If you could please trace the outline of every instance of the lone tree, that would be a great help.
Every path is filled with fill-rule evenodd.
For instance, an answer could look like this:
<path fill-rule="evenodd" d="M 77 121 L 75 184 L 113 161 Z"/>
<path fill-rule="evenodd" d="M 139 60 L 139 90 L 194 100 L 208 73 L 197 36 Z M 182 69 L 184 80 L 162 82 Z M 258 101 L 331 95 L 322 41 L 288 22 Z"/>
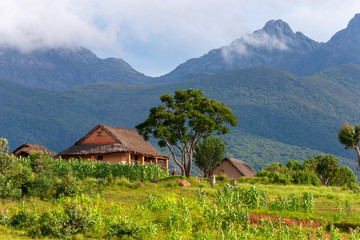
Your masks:
<path fill-rule="evenodd" d="M 180 167 L 183 176 L 189 177 L 191 174 L 193 154 L 195 149 L 201 138 L 209 136 L 216 131 L 217 134 L 225 134 L 229 132 L 229 128 L 224 125 L 225 122 L 233 126 L 237 126 L 237 120 L 230 108 L 221 102 L 209 99 L 203 96 L 203 90 L 187 89 L 189 90 L 176 90 L 174 96 L 168 94 L 164 94 L 159 98 L 163 104 L 151 109 L 149 116 L 144 122 L 136 126 L 137 131 L 148 141 L 150 134 L 155 138 L 160 139 L 158 143 L 159 147 L 168 147 L 176 164 Z M 178 160 L 175 153 L 175 149 L 179 149 L 181 156 L 181 160 Z"/>
<path fill-rule="evenodd" d="M 194 154 L 194 163 L 198 166 L 200 170 L 202 170 L 204 177 L 206 178 L 210 177 L 213 172 L 214 168 L 220 164 L 226 152 L 226 143 L 225 143 L 218 137 L 208 136 L 210 137 L 205 138 L 196 146 Z"/>
<path fill-rule="evenodd" d="M 360 125 L 355 126 L 357 127 L 351 126 L 350 126 L 348 122 L 345 122 L 345 123 L 338 133 L 338 138 L 339 142 L 345 146 L 345 149 L 350 149 L 348 148 L 354 149 L 356 150 L 358 157 L 358 164 L 360 167 L 360 151 L 359 147 L 360 137 Z"/>

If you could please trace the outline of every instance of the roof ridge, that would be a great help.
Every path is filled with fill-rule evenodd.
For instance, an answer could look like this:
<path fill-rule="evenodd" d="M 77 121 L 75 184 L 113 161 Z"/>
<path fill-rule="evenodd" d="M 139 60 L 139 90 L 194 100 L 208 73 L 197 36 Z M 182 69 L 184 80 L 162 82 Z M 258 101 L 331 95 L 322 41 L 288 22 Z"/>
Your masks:
<path fill-rule="evenodd" d="M 129 129 L 118 127 L 111 127 L 104 124 L 98 124 L 92 129 L 83 137 L 78 141 L 74 145 L 74 146 L 62 151 L 57 155 L 61 155 L 71 150 L 75 150 L 75 146 L 79 146 L 80 148 L 78 149 L 87 149 L 85 152 L 89 150 L 90 152 L 90 146 L 84 146 L 81 148 L 80 145 L 93 145 L 94 149 L 96 144 L 82 144 L 85 140 L 99 128 L 105 132 L 114 140 L 116 145 L 122 145 L 123 149 L 119 150 L 115 150 L 121 152 L 125 151 L 125 147 L 128 152 L 136 152 L 144 154 L 147 154 L 151 156 L 162 156 L 169 157 L 159 151 L 147 141 L 134 129 Z"/>
<path fill-rule="evenodd" d="M 114 135 L 109 129 L 109 128 L 112 128 L 106 125 L 102 124 L 98 124 L 93 128 L 83 137 L 74 144 L 75 145 L 79 145 L 94 132 L 95 132 L 95 130 L 99 128 L 99 127 L 105 131 L 109 134 L 110 134 L 110 136 L 114 138 L 114 140 L 119 142 L 120 143 L 122 142 L 115 136 Z"/>
<path fill-rule="evenodd" d="M 116 130 L 114 131 L 118 130 L 119 129 L 124 130 L 128 130 L 128 129 L 117 127 L 113 127 L 102 124 L 99 125 L 102 125 L 104 130 L 109 134 L 117 141 L 119 142 L 117 143 L 124 144 L 126 146 L 128 146 L 127 142 L 120 136 L 117 135 L 117 134 L 111 131 Z"/>

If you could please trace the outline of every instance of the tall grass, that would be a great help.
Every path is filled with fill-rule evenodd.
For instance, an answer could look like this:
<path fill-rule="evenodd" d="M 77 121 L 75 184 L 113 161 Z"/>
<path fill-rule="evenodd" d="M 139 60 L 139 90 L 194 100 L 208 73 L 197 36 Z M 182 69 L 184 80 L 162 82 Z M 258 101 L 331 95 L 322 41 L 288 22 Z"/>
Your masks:
<path fill-rule="evenodd" d="M 253 187 L 243 189 L 226 186 L 217 190 L 215 196 L 207 195 L 204 190 L 198 190 L 194 192 L 195 201 L 190 198 L 185 198 L 180 195 L 182 193 L 150 194 L 144 201 L 131 204 L 121 204 L 108 201 L 100 197 L 91 198 L 84 195 L 76 195 L 72 197 L 61 196 L 49 207 L 45 209 L 38 209 L 35 204 L 33 208 L 20 204 L 15 210 L 8 212 L 0 212 L 0 225 L 15 229 L 22 229 L 29 237 L 48 237 L 72 239 L 82 236 L 100 239 L 108 238 L 113 239 L 324 239 L 325 230 L 320 228 L 315 229 L 302 227 L 297 225 L 288 225 L 281 217 L 274 220 L 262 219 L 255 225 L 251 219 L 250 208 L 267 209 L 273 203 L 281 200 L 293 201 L 300 204 L 306 199 L 311 201 L 311 195 L 305 193 L 302 197 L 294 196 L 287 198 L 280 196 L 271 202 L 267 198 L 267 192 Z M 342 234 L 332 225 L 328 234 L 331 239 L 342 239 L 346 236 Z M 347 238 L 352 239 L 359 239 L 359 228 L 349 230 Z M 297 211 L 304 211 L 301 209 L 293 208 Z"/>
<path fill-rule="evenodd" d="M 160 167 L 156 165 L 152 164 L 140 165 L 136 163 L 135 164 L 119 163 L 113 163 L 94 161 L 79 159 L 73 159 L 66 161 L 59 159 L 54 159 L 54 165 L 55 169 L 63 169 L 69 167 L 75 176 L 80 179 L 91 178 L 95 178 L 104 179 L 110 176 L 122 178 L 126 178 L 132 181 L 141 179 L 144 180 L 149 180 L 156 179 L 168 176 L 168 173 Z"/>
<path fill-rule="evenodd" d="M 18 199 L 25 196 L 36 196 L 42 199 L 64 196 L 74 196 L 85 191 L 84 180 L 90 178 L 97 179 L 100 184 L 106 182 L 113 182 L 115 178 L 125 178 L 131 181 L 140 180 L 149 181 L 155 178 L 162 178 L 169 174 L 159 166 L 151 164 L 143 165 L 133 164 L 112 164 L 104 162 L 71 159 L 70 161 L 65 161 L 61 159 L 54 159 L 49 154 L 43 153 L 35 153 L 26 158 L 18 158 L 14 156 L 6 154 L 0 154 L 0 198 L 13 198 Z"/>

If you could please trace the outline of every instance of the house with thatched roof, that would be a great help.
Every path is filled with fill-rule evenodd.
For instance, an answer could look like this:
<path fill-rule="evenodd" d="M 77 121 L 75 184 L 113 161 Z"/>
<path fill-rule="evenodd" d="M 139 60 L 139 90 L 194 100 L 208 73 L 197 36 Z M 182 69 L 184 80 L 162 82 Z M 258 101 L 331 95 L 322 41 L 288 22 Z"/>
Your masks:
<path fill-rule="evenodd" d="M 256 171 L 252 168 L 246 163 L 240 160 L 233 158 L 225 157 L 222 161 L 214 170 L 213 173 L 216 175 L 221 173 L 225 174 L 229 178 L 237 180 L 241 177 L 246 177 L 248 178 L 253 177 L 256 175 Z"/>
<path fill-rule="evenodd" d="M 53 158 L 54 156 L 55 158 L 56 154 L 55 152 L 44 147 L 40 145 L 36 144 L 25 143 L 14 150 L 11 154 L 12 154 L 16 156 L 27 157 L 33 152 L 45 152 L 49 153 Z"/>
<path fill-rule="evenodd" d="M 67 160 L 71 158 L 80 158 L 116 163 L 127 163 L 150 164 L 148 163 L 157 164 L 167 169 L 169 157 L 155 149 L 150 143 L 146 141 L 133 129 L 128 129 L 116 127 L 110 127 L 103 124 L 100 124 L 96 126 L 82 138 L 72 146 L 60 152 L 57 156 Z"/>

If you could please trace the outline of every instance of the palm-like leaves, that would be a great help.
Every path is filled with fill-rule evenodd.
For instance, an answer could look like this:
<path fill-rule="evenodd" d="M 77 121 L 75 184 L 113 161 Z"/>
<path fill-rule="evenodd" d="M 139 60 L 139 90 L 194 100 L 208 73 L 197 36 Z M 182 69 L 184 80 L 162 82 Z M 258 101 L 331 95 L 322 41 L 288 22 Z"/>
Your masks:
<path fill-rule="evenodd" d="M 345 149 L 354 148 L 355 148 L 358 146 L 360 139 L 360 125 L 356 126 L 355 129 L 352 125 L 351 127 L 347 121 L 340 130 L 339 129 L 338 136 L 339 142 L 345 146 Z"/>
<path fill-rule="evenodd" d="M 338 133 L 338 139 L 340 143 L 344 145 L 345 149 L 349 149 L 349 148 L 353 149 L 357 149 L 356 150 L 358 157 L 358 163 L 360 167 L 360 151 L 359 147 L 360 137 L 360 125 L 355 126 L 357 127 L 351 126 L 350 126 L 348 122 L 345 122 L 345 123 Z"/>

